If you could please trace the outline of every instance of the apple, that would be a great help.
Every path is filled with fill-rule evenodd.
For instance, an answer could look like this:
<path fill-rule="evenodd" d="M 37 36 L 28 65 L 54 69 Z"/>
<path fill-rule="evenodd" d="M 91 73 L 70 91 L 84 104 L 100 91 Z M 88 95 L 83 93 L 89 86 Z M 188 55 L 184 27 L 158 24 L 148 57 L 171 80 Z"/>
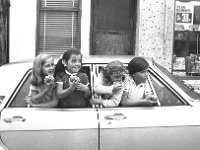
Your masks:
<path fill-rule="evenodd" d="M 45 79 L 45 83 L 50 83 L 53 79 L 54 81 L 54 77 L 52 75 L 48 75 L 47 77 L 46 75 L 44 81 Z"/>
<path fill-rule="evenodd" d="M 70 78 L 70 82 L 73 82 L 79 80 L 79 78 L 75 75 L 71 75 Z"/>

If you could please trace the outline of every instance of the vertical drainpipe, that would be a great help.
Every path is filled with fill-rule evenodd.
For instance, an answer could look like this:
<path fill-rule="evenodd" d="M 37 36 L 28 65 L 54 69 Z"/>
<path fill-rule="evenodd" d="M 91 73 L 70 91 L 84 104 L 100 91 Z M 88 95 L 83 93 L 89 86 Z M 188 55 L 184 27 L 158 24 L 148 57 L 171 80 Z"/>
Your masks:
<path fill-rule="evenodd" d="M 7 63 L 9 63 L 9 42 L 10 44 L 9 40 L 9 36 L 10 30 L 9 31 L 10 21 L 10 8 L 11 4 L 10 6 L 10 0 L 7 0 Z"/>
<path fill-rule="evenodd" d="M 7 44 L 8 52 L 7 59 L 9 63 L 9 54 L 10 56 L 9 52 L 9 48 L 10 50 L 9 45 L 10 41 L 9 43 L 10 39 L 9 41 L 10 37 L 9 34 L 10 36 L 10 0 L 6 1 L 9 3 L 7 3 L 8 11 L 8 19 L 7 30 L 8 28 L 7 37 L 7 42 L 8 40 Z"/>

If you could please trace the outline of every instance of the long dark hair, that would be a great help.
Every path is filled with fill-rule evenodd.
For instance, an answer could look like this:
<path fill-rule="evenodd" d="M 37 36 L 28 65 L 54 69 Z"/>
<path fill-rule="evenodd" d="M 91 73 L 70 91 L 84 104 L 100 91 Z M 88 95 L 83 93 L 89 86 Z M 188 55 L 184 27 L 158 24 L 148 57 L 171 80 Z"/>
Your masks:
<path fill-rule="evenodd" d="M 80 50 L 73 48 L 71 48 L 67 50 L 63 53 L 62 57 L 58 60 L 58 61 L 55 68 L 54 77 L 55 77 L 57 73 L 64 72 L 65 71 L 65 67 L 62 62 L 64 60 L 66 62 L 68 62 L 69 58 L 70 60 L 71 55 L 75 54 L 78 55 L 80 55 L 78 54 L 82 55 L 80 51 Z"/>

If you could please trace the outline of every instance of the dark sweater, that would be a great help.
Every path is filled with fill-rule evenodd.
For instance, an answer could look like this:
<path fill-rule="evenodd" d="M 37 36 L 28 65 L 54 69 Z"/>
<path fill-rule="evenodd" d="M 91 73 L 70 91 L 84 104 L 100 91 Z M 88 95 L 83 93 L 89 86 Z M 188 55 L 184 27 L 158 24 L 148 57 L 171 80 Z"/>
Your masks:
<path fill-rule="evenodd" d="M 74 108 L 89 107 L 89 98 L 85 98 L 84 96 L 84 92 L 76 90 L 74 90 L 71 94 L 66 97 L 65 97 L 61 99 L 59 99 L 59 102 L 58 107 L 61 108 Z M 56 76 L 56 81 L 61 82 L 63 82 L 63 89 L 65 89 L 69 88 L 70 84 L 69 86 L 69 78 L 70 76 L 64 72 L 60 73 L 59 72 Z M 80 81 L 80 83 L 86 84 L 85 85 L 89 83 L 88 76 L 84 73 L 78 72 L 77 75 L 79 77 Z"/>

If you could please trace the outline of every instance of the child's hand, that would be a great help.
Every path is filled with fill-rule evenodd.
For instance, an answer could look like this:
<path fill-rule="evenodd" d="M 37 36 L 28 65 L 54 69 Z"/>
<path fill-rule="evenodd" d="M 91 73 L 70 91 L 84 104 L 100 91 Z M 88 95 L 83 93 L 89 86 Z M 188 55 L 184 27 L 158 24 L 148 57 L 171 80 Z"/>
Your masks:
<path fill-rule="evenodd" d="M 49 76 L 45 76 L 44 81 L 47 85 L 48 84 L 52 82 L 53 80 L 54 82 L 54 77 L 51 75 L 47 75 Z"/>
<path fill-rule="evenodd" d="M 26 96 L 25 99 L 25 103 L 28 104 L 31 102 L 31 97 L 30 96 Z"/>
<path fill-rule="evenodd" d="M 54 80 L 51 80 L 51 82 L 47 83 L 47 88 L 50 89 L 54 88 L 56 84 Z"/>
<path fill-rule="evenodd" d="M 34 103 L 32 103 L 31 98 L 31 96 L 26 96 L 25 99 L 25 101 L 28 107 L 33 107 L 34 105 Z"/>
<path fill-rule="evenodd" d="M 80 81 L 79 77 L 78 77 L 75 75 L 71 75 L 69 79 L 69 80 L 71 83 L 76 81 Z"/>
<path fill-rule="evenodd" d="M 73 91 L 76 89 L 79 83 L 79 81 L 78 80 L 74 80 L 74 81 L 70 83 L 70 89 Z"/>
<path fill-rule="evenodd" d="M 151 101 L 153 103 L 157 103 L 158 102 L 158 98 L 156 96 L 152 95 L 145 95 L 145 99 Z"/>
<path fill-rule="evenodd" d="M 83 92 L 88 90 L 89 89 L 88 86 L 81 83 L 80 82 L 77 86 L 77 90 L 82 91 L 83 91 Z"/>
<path fill-rule="evenodd" d="M 121 90 L 122 88 L 122 83 L 120 82 L 115 82 L 113 85 L 113 92 L 117 92 Z"/>
<path fill-rule="evenodd" d="M 51 75 L 47 75 L 49 76 L 45 76 L 44 81 L 46 84 L 48 89 L 52 89 L 55 85 L 55 80 L 53 76 Z"/>

